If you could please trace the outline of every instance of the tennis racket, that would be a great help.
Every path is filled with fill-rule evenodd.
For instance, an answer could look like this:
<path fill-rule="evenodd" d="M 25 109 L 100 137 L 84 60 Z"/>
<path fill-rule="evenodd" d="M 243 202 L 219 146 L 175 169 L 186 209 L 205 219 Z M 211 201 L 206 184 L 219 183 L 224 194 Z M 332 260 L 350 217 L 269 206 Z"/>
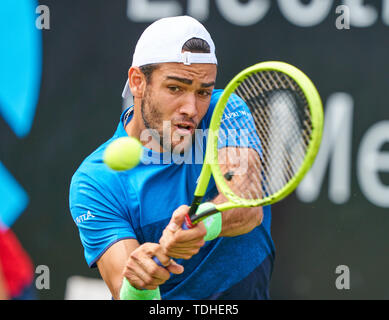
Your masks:
<path fill-rule="evenodd" d="M 293 192 L 313 163 L 320 145 L 323 126 L 323 109 L 319 94 L 313 83 L 302 71 L 287 63 L 271 61 L 259 63 L 244 70 L 234 77 L 226 87 L 214 109 L 209 128 L 205 159 L 194 194 L 194 198 L 182 228 L 188 229 L 212 214 L 238 207 L 254 207 L 274 204 Z M 226 203 L 201 205 L 212 174 L 219 191 L 228 199 Z"/>

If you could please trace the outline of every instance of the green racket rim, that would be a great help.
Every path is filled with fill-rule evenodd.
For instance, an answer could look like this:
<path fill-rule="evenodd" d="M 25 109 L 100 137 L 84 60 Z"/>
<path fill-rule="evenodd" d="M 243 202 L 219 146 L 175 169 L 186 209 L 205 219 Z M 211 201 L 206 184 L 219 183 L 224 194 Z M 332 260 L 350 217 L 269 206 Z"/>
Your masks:
<path fill-rule="evenodd" d="M 210 123 L 209 132 L 204 165 L 209 166 L 220 191 L 231 201 L 215 207 L 220 211 L 224 211 L 236 207 L 243 207 L 262 206 L 274 203 L 281 200 L 294 191 L 307 172 L 311 168 L 320 146 L 323 128 L 323 110 L 321 98 L 315 86 L 309 78 L 299 69 L 285 62 L 273 61 L 269 61 L 256 64 L 242 71 L 238 74 L 229 82 L 221 96 L 216 106 Z M 252 74 L 261 71 L 276 71 L 284 73 L 294 80 L 300 87 L 306 97 L 311 115 L 312 127 L 311 141 L 308 146 L 305 158 L 299 169 L 292 179 L 282 188 L 274 194 L 262 199 L 246 199 L 239 197 L 230 189 L 225 180 L 218 164 L 218 153 L 217 149 L 218 141 L 218 132 L 225 107 L 230 96 L 243 80 Z M 198 186 L 199 194 L 205 191 L 201 178 L 201 174 Z"/>

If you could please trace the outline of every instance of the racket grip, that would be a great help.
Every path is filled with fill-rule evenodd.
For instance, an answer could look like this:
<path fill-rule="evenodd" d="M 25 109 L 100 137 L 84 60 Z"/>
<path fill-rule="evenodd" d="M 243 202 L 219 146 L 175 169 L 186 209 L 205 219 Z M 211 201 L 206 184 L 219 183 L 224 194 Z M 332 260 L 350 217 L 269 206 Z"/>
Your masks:
<path fill-rule="evenodd" d="M 152 258 L 155 263 L 159 266 L 164 268 L 163 264 L 162 264 L 156 256 L 155 256 Z"/>
<path fill-rule="evenodd" d="M 191 220 L 190 216 L 187 214 L 186 213 L 185 218 L 183 225 L 182 224 L 182 229 L 186 230 L 190 229 L 194 227 L 194 225 Z"/>

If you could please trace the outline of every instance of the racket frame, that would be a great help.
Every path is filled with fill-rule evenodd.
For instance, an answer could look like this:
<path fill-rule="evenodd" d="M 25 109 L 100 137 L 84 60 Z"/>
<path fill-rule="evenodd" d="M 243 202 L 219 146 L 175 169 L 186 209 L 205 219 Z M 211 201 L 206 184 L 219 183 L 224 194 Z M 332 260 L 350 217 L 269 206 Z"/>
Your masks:
<path fill-rule="evenodd" d="M 206 150 L 203 167 L 194 194 L 194 199 L 192 203 L 189 215 L 192 224 L 197 223 L 212 214 L 220 211 L 224 211 L 238 207 L 254 207 L 272 204 L 281 200 L 294 191 L 312 165 L 320 146 L 323 128 L 323 110 L 321 98 L 315 86 L 309 78 L 299 69 L 285 62 L 273 61 L 267 61 L 252 66 L 245 69 L 238 74 L 229 82 L 216 105 L 211 120 L 208 134 Z M 285 186 L 275 193 L 262 199 L 246 199 L 238 197 L 230 188 L 226 182 L 218 163 L 218 134 L 225 107 L 226 106 L 230 96 L 239 85 L 250 75 L 262 71 L 271 71 L 282 72 L 294 80 L 301 89 L 306 97 L 309 110 L 311 114 L 312 127 L 311 140 L 308 146 L 305 158 L 297 173 L 293 177 Z M 226 197 L 229 201 L 225 203 L 215 205 L 214 209 L 209 209 L 196 215 L 196 211 L 201 203 L 209 182 L 212 173 L 219 189 Z"/>

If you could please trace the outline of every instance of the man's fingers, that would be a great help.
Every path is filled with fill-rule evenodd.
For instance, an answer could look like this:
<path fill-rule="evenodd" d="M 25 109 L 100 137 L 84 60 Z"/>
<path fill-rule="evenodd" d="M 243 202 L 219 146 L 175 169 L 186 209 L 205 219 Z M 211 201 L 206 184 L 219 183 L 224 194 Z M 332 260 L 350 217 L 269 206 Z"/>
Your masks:
<path fill-rule="evenodd" d="M 189 243 L 167 243 L 164 245 L 162 245 L 164 249 L 164 253 L 169 256 L 170 256 L 170 252 L 174 251 L 175 252 L 184 252 L 190 250 L 197 250 L 201 248 L 205 243 L 204 239 L 200 239 Z"/>
<path fill-rule="evenodd" d="M 184 269 L 184 267 L 183 266 L 178 264 L 173 260 L 171 260 L 171 263 L 167 268 L 168 271 L 174 274 L 179 274 L 183 273 Z"/>
<path fill-rule="evenodd" d="M 154 259 L 155 257 L 159 262 L 164 267 L 168 266 L 171 262 L 171 260 L 170 256 L 167 255 L 166 250 L 163 250 L 161 246 L 161 249 L 155 252 L 154 253 L 153 257 L 153 261 L 158 264 Z"/>
<path fill-rule="evenodd" d="M 130 258 L 125 269 L 124 275 L 132 285 L 139 289 L 150 289 L 155 288 L 163 283 L 170 278 L 170 273 L 163 267 L 157 265 L 153 258 L 155 256 L 166 266 L 170 264 L 170 257 L 163 253 L 161 246 L 157 244 L 146 243 L 131 253 Z"/>
<path fill-rule="evenodd" d="M 191 229 L 187 230 L 179 230 L 175 235 L 176 240 L 179 242 L 196 242 L 199 240 L 204 238 L 207 232 L 205 227 L 202 223 L 201 225 L 194 225 L 196 226 Z"/>
<path fill-rule="evenodd" d="M 203 224 L 199 224 L 194 227 L 194 228 L 187 230 L 180 229 L 175 232 L 172 232 L 170 228 L 166 227 L 163 233 L 163 237 L 160 239 L 165 241 L 167 240 L 171 241 L 174 239 L 175 243 L 176 241 L 178 246 L 181 243 L 186 243 L 190 245 L 195 244 L 199 241 L 201 241 L 205 236 L 207 232 L 205 227 Z M 161 244 L 163 243 L 160 240 Z"/>
<path fill-rule="evenodd" d="M 156 279 L 162 280 L 163 282 L 169 279 L 170 275 L 164 267 L 171 263 L 171 258 L 165 254 L 164 254 L 162 249 L 158 244 L 153 244 L 154 250 L 144 252 L 144 256 L 140 256 L 140 258 L 137 262 L 142 268 L 146 273 Z M 155 256 L 162 265 L 162 267 L 158 265 L 156 261 L 153 259 Z"/>
<path fill-rule="evenodd" d="M 137 264 L 131 265 L 131 269 L 124 273 L 124 275 L 133 286 L 138 289 L 147 289 L 152 290 L 152 287 L 156 287 L 159 285 L 158 282 L 145 272 L 142 267 Z"/>
<path fill-rule="evenodd" d="M 201 223 L 188 230 L 183 230 L 181 227 L 185 219 L 185 215 L 189 212 L 189 206 L 184 205 L 176 209 L 168 225 L 163 232 L 163 234 L 159 241 L 164 254 L 173 258 L 180 259 L 190 259 L 194 255 L 198 253 L 200 249 L 205 243 L 204 238 L 207 232 L 203 223 Z"/>
<path fill-rule="evenodd" d="M 194 255 L 198 253 L 200 249 L 205 243 L 204 238 L 206 234 L 205 226 L 202 223 L 189 230 L 184 230 L 180 228 L 177 231 L 173 232 L 171 228 L 166 227 L 160 240 L 161 247 L 164 249 L 164 254 L 173 258 L 180 259 L 190 259 Z M 190 208 L 186 206 L 182 206 L 175 211 L 175 217 L 171 219 L 170 225 L 174 224 L 178 221 L 177 217 L 185 213 Z"/>
<path fill-rule="evenodd" d="M 173 213 L 172 217 L 167 227 L 170 231 L 175 232 L 180 229 L 183 224 L 185 220 L 185 216 L 189 211 L 189 206 L 185 205 L 181 205 L 183 206 L 178 207 Z"/>
<path fill-rule="evenodd" d="M 179 250 L 173 250 L 169 251 L 169 256 L 176 259 L 183 259 L 187 260 L 191 258 L 192 256 L 197 254 L 199 252 L 200 248 L 196 249 Z"/>

